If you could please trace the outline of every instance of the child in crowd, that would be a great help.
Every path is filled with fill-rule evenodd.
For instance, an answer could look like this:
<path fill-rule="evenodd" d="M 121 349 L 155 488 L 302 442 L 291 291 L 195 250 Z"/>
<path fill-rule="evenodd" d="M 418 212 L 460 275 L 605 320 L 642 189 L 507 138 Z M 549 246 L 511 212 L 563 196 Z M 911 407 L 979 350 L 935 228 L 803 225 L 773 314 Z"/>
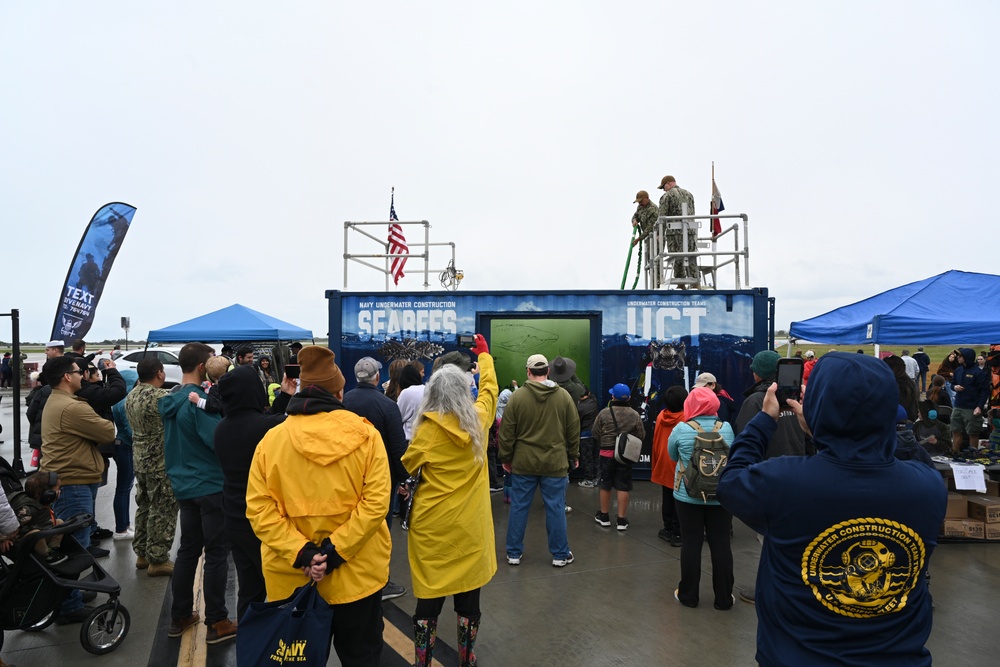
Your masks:
<path fill-rule="evenodd" d="M 231 361 L 225 356 L 214 356 L 209 358 L 205 365 L 208 380 L 204 383 L 202 388 L 207 392 L 209 398 L 201 398 L 197 392 L 190 392 L 188 398 L 200 408 L 208 412 L 218 414 L 222 412 L 222 403 L 217 385 L 218 381 L 232 366 Z"/>
<path fill-rule="evenodd" d="M 609 405 L 598 414 L 593 423 L 592 433 L 599 446 L 599 479 L 600 507 L 595 516 L 595 521 L 602 526 L 610 528 L 611 522 L 609 514 L 612 488 L 617 489 L 617 530 L 624 531 L 628 528 L 627 510 L 629 499 L 629 493 L 632 489 L 632 465 L 617 462 L 614 457 L 614 446 L 619 433 L 629 433 L 640 439 L 644 439 L 645 429 L 639 414 L 629 406 L 630 390 L 627 385 L 618 383 L 608 391 L 612 398 Z"/>
<path fill-rule="evenodd" d="M 943 422 L 938 420 L 938 407 L 932 400 L 923 400 L 918 405 L 920 417 L 918 421 L 913 424 L 913 433 L 917 441 L 931 456 L 942 455 L 947 455 L 951 453 L 951 436 L 947 425 Z"/>
<path fill-rule="evenodd" d="M 36 472 L 25 479 L 23 492 L 14 492 L 10 498 L 10 504 L 20 524 L 15 542 L 19 542 L 32 533 L 50 529 L 63 522 L 54 516 L 50 506 L 59 496 L 60 483 L 58 475 L 53 472 Z M 43 539 L 39 539 L 34 546 L 34 552 L 49 564 L 56 564 L 67 560 L 67 556 L 60 551 L 62 535 L 56 535 Z"/>

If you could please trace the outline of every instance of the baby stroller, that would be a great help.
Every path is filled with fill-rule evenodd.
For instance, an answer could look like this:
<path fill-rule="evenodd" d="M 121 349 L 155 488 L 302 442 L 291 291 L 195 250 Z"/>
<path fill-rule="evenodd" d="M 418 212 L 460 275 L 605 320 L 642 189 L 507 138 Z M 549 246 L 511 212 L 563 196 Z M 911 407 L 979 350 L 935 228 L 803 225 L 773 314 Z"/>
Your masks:
<path fill-rule="evenodd" d="M 130 625 L 129 613 L 119 600 L 120 586 L 70 534 L 92 522 L 92 515 L 81 514 L 53 528 L 32 533 L 21 539 L 9 553 L 0 558 L 0 630 L 19 630 L 37 632 L 49 626 L 55 619 L 60 604 L 70 590 L 91 591 L 109 596 L 108 601 L 96 608 L 82 624 L 79 638 L 85 650 L 94 654 L 108 653 L 118 647 L 127 635 Z M 63 538 L 59 549 L 69 558 L 56 564 L 49 564 L 33 551 L 36 541 L 60 534 Z M 3 633 L 0 631 L 0 649 L 3 644 Z M 90 573 L 80 579 L 81 574 L 89 569 Z"/>

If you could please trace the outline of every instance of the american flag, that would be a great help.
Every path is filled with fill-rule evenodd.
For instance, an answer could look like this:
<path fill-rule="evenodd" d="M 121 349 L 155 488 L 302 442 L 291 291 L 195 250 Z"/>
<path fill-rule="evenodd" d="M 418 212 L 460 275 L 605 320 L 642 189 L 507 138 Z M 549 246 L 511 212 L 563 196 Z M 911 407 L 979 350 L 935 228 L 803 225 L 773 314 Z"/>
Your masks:
<path fill-rule="evenodd" d="M 711 214 L 716 215 L 725 210 L 721 195 L 713 176 L 712 183 Z M 716 218 L 711 220 L 712 226 L 712 234 L 713 238 L 721 234 L 722 228 L 721 221 Z"/>
<path fill-rule="evenodd" d="M 390 224 L 388 235 L 388 254 L 408 254 L 408 249 L 401 225 L 397 224 Z M 390 268 L 395 285 L 398 285 L 399 279 L 404 277 L 404 267 L 408 257 L 392 257 Z M 394 209 L 394 188 L 391 197 L 389 220 L 393 223 L 398 223 L 398 218 Z"/>

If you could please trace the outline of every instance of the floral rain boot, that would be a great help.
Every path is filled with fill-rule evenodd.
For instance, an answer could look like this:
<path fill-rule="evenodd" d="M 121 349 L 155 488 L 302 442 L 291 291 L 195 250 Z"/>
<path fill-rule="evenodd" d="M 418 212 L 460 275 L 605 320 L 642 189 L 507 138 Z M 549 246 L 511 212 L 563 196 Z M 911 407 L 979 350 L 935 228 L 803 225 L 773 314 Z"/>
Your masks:
<path fill-rule="evenodd" d="M 458 616 L 458 645 L 459 663 L 460 667 L 475 667 L 477 663 L 474 648 L 480 622 L 481 614 L 473 618 L 469 617 Z"/>
<path fill-rule="evenodd" d="M 429 667 L 432 663 L 433 650 L 436 639 L 437 618 L 427 619 L 423 619 L 413 618 L 414 626 L 415 658 L 414 667 Z"/>

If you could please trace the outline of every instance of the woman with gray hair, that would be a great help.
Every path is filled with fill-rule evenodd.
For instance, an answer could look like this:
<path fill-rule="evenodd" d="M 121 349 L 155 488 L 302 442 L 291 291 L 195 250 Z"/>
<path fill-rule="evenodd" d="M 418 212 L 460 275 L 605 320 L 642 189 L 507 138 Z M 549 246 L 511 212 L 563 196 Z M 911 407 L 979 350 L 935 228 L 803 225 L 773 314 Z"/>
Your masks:
<path fill-rule="evenodd" d="M 472 352 L 478 355 L 480 385 L 477 399 L 473 402 L 466 373 L 456 365 L 445 364 L 433 373 L 427 384 L 409 447 L 401 459 L 410 475 L 421 474 L 420 482 L 415 491 L 409 522 L 408 547 L 414 594 L 417 598 L 414 625 L 416 665 L 431 665 L 438 620 L 446 596 L 452 595 L 458 620 L 459 665 L 476 665 L 474 646 L 481 616 L 479 601 L 481 587 L 490 581 L 497 568 L 486 458 L 487 430 L 494 421 L 498 387 L 493 361 L 484 338 L 478 333 Z"/>

